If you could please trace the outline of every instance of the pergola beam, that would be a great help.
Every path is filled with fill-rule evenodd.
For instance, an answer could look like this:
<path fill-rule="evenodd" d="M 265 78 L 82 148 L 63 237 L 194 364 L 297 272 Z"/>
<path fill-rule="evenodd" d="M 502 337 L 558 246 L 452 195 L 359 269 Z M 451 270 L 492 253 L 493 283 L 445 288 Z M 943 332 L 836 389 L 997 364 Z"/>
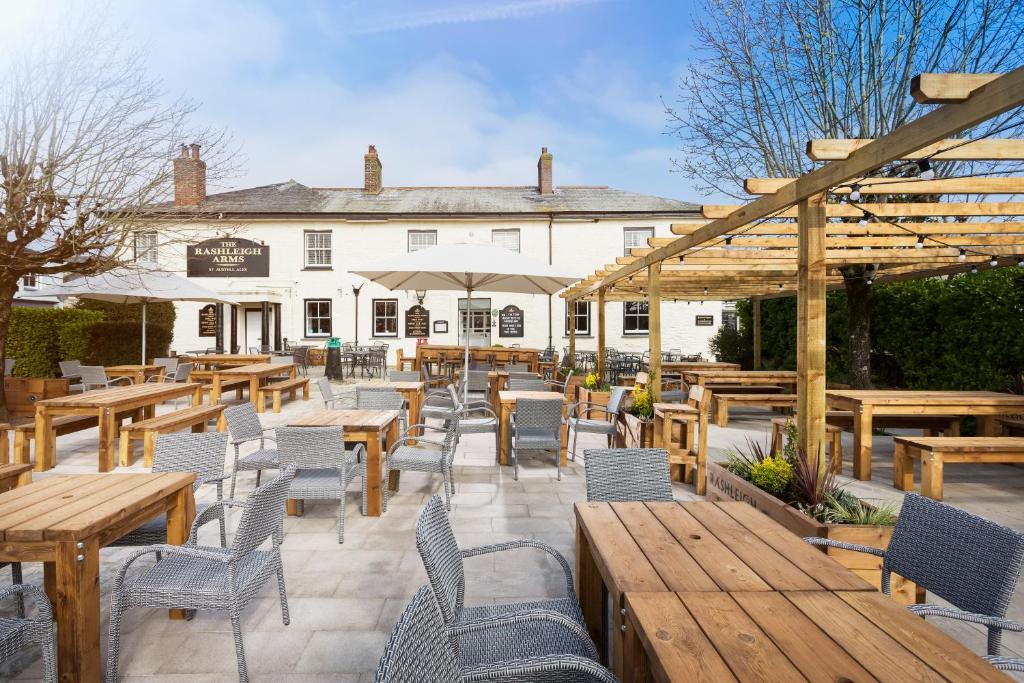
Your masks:
<path fill-rule="evenodd" d="M 889 161 L 929 158 L 933 160 L 974 160 L 1007 161 L 1024 160 L 1024 140 L 1012 139 L 991 138 L 972 141 L 960 139 L 948 139 L 922 146 L 915 150 L 898 152 L 896 156 L 890 157 Z M 848 159 L 853 153 L 873 142 L 873 139 L 816 139 L 808 141 L 806 148 L 807 157 L 815 161 L 839 161 Z"/>
<path fill-rule="evenodd" d="M 885 203 L 827 204 L 826 209 L 826 217 L 851 218 L 860 218 L 865 211 L 875 216 L 886 217 L 898 217 L 949 216 L 953 217 L 988 216 L 1024 216 L 1024 202 L 936 202 L 932 203 Z M 701 212 L 704 217 L 710 219 L 721 219 L 732 215 L 744 207 L 743 205 L 702 205 Z M 770 213 L 775 218 L 797 218 L 797 208 L 788 208 Z M 767 198 L 777 196 L 778 192 L 763 197 Z"/>
<path fill-rule="evenodd" d="M 920 104 L 944 104 L 964 101 L 970 97 L 977 89 L 998 78 L 1001 74 L 951 74 L 934 73 L 917 75 L 911 79 L 911 96 Z"/>
<path fill-rule="evenodd" d="M 1024 233 L 1024 221 L 1003 221 L 993 222 L 971 221 L 901 222 L 900 225 L 907 230 L 885 222 L 873 222 L 864 228 L 853 222 L 830 222 L 826 224 L 826 232 L 830 235 L 906 235 L 908 230 L 917 234 L 950 235 L 1008 233 Z M 798 226 L 796 222 L 768 222 L 755 226 L 747 227 L 735 233 L 742 236 L 765 235 L 797 235 Z M 689 225 L 672 224 L 671 229 L 674 235 L 689 235 L 694 231 Z M 650 238 L 654 240 L 666 240 L 662 244 L 667 244 L 672 238 Z"/>
<path fill-rule="evenodd" d="M 931 180 L 923 180 L 916 178 L 898 178 L 872 177 L 858 180 L 859 192 L 863 195 L 904 194 L 1015 194 L 1024 193 L 1024 178 L 1016 177 L 981 177 L 943 178 Z M 747 178 L 744 183 L 744 188 L 747 193 L 755 195 L 770 194 L 793 181 L 793 178 Z M 831 194 L 848 195 L 851 191 L 851 186 L 847 184 L 830 189 Z"/>

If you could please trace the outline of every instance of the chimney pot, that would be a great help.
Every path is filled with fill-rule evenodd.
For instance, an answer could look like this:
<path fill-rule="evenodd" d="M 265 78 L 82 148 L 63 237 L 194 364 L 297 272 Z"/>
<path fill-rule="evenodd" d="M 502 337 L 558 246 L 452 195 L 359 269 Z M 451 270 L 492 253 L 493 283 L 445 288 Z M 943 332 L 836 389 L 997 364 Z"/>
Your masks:
<path fill-rule="evenodd" d="M 382 165 L 377 152 L 375 145 L 369 145 L 368 151 L 364 156 L 364 192 L 371 194 L 379 194 L 382 188 Z"/>
<path fill-rule="evenodd" d="M 200 160 L 200 145 L 196 143 L 192 143 L 190 146 L 191 152 L 191 158 L 196 160 Z"/>
<path fill-rule="evenodd" d="M 541 154 L 537 164 L 538 174 L 538 192 L 543 195 L 553 193 L 552 172 L 553 158 L 547 147 L 542 147 Z"/>
<path fill-rule="evenodd" d="M 206 197 L 206 162 L 200 159 L 200 145 L 193 143 L 188 146 L 182 144 L 180 148 L 180 156 L 174 159 L 173 164 L 174 196 L 175 206 L 181 207 L 198 206 Z"/>

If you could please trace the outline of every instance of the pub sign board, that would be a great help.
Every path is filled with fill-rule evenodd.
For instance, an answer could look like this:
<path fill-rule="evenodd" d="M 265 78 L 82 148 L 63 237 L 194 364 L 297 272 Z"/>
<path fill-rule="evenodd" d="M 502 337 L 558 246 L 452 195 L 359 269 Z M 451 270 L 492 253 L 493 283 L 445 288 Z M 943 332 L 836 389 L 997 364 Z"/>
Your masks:
<path fill-rule="evenodd" d="M 429 311 L 420 305 L 415 305 L 406 310 L 405 315 L 405 338 L 424 338 L 429 336 L 430 328 L 430 316 Z"/>
<path fill-rule="evenodd" d="M 524 337 L 524 314 L 522 309 L 514 305 L 509 305 L 500 310 L 499 317 L 499 337 Z"/>
<path fill-rule="evenodd" d="M 217 320 L 218 316 L 217 307 L 213 304 L 208 304 L 199 310 L 199 337 L 217 337 Z"/>
<path fill-rule="evenodd" d="M 696 326 L 714 326 L 714 317 L 711 315 L 697 315 L 695 321 Z"/>
<path fill-rule="evenodd" d="M 192 277 L 269 277 L 269 246 L 241 238 L 214 238 L 187 247 L 187 276 Z"/>

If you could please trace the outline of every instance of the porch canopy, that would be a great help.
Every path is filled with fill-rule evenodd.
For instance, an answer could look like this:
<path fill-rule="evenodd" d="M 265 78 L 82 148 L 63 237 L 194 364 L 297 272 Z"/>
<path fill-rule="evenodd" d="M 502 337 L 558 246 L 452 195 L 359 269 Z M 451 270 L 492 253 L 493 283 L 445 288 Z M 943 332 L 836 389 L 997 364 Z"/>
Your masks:
<path fill-rule="evenodd" d="M 569 301 L 598 301 L 598 360 L 603 363 L 605 301 L 649 301 L 650 384 L 657 400 L 660 389 L 660 303 L 665 300 L 722 300 L 753 298 L 756 312 L 761 297 L 798 296 L 798 429 L 800 445 L 824 462 L 825 367 L 825 292 L 845 286 L 840 268 L 858 266 L 867 284 L 942 275 L 1024 263 L 1024 202 L 1002 201 L 1024 191 L 1024 177 L 996 177 L 999 162 L 1024 160 L 1024 140 L 951 138 L 1024 103 L 1024 67 L 1003 75 L 924 74 L 913 79 L 910 92 L 919 103 L 943 105 L 879 139 L 812 140 L 806 148 L 812 160 L 828 162 L 799 178 L 749 179 L 745 191 L 762 197 L 741 206 L 702 206 L 707 223 L 672 225 L 672 238 L 650 238 L 648 248 L 635 249 L 570 287 L 561 295 Z M 989 161 L 984 176 L 935 178 L 932 163 L 944 161 Z M 570 325 L 570 353 L 574 352 L 574 328 Z M 759 344 L 755 325 L 755 356 Z"/>

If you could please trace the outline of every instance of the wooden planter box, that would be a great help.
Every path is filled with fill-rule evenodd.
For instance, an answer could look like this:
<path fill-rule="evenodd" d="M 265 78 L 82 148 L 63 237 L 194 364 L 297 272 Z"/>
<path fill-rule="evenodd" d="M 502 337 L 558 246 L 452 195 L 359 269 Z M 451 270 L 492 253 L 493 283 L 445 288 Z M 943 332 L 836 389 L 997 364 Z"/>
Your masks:
<path fill-rule="evenodd" d="M 887 547 L 894 527 L 884 526 L 833 524 L 823 524 L 806 515 L 716 463 L 707 462 L 707 499 L 711 501 L 737 500 L 747 503 L 770 517 L 795 534 L 802 537 L 815 536 L 850 543 L 880 548 Z M 830 548 L 827 553 L 841 564 L 862 577 L 877 588 L 881 585 L 881 558 L 865 554 Z M 894 599 L 904 604 L 923 603 L 925 596 L 924 590 L 899 575 L 892 574 L 892 590 Z"/>
<path fill-rule="evenodd" d="M 611 393 L 610 391 L 591 391 L 587 389 L 582 385 L 576 385 L 577 394 L 576 394 L 578 402 L 589 402 L 601 406 L 607 406 Z"/>
<path fill-rule="evenodd" d="M 654 421 L 643 421 L 631 414 L 623 411 L 618 415 L 617 428 L 620 446 L 626 448 L 654 448 L 654 431 L 655 425 Z"/>
<path fill-rule="evenodd" d="M 9 415 L 13 417 L 35 417 L 35 404 L 36 400 L 65 396 L 69 394 L 69 380 L 60 378 L 5 377 L 4 381 L 5 397 Z"/>
<path fill-rule="evenodd" d="M 565 395 L 571 400 L 577 396 L 578 389 L 582 386 L 585 381 L 585 376 L 575 374 L 570 378 L 566 388 Z M 560 381 L 564 381 L 564 376 L 561 376 Z"/>

